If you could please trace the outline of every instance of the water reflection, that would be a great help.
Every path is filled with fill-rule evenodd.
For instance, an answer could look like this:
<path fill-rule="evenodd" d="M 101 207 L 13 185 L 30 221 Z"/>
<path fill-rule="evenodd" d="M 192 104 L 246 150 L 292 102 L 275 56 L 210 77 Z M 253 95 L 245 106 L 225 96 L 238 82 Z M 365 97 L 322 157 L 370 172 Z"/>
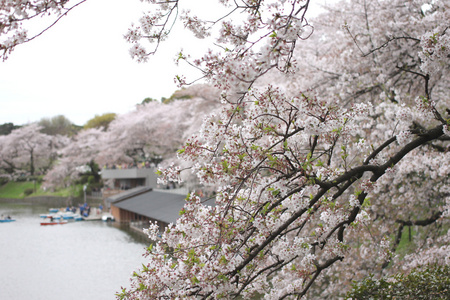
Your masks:
<path fill-rule="evenodd" d="M 123 286 L 128 286 L 131 273 L 146 261 L 142 256 L 149 241 L 141 235 L 136 233 L 131 234 L 122 228 L 99 221 L 92 221 L 74 222 L 66 225 L 46 226 L 40 226 L 39 214 L 48 212 L 48 207 L 43 206 L 10 204 L 0 204 L 0 213 L 15 218 L 15 222 L 0 224 L 0 279 L 1 285 L 0 294 L 2 299 L 43 299 L 48 300 L 59 299 L 115 299 L 114 294 Z"/>
<path fill-rule="evenodd" d="M 118 222 L 107 222 L 106 224 L 126 233 L 130 240 L 130 242 L 140 243 L 144 244 L 148 247 L 150 242 L 148 238 L 145 234 L 136 232 L 135 230 L 131 230 L 127 224 L 122 224 Z"/>

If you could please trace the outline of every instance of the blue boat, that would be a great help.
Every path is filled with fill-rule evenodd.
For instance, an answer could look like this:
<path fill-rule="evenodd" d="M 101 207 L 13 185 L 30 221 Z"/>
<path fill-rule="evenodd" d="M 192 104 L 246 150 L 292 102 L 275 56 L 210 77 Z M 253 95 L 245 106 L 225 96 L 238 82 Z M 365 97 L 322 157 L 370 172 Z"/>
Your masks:
<path fill-rule="evenodd" d="M 3 223 L 12 222 L 17 220 L 14 219 L 0 219 L 0 222 Z"/>
<path fill-rule="evenodd" d="M 55 213 L 59 212 L 59 209 L 57 208 L 50 208 L 49 211 L 51 213 Z"/>

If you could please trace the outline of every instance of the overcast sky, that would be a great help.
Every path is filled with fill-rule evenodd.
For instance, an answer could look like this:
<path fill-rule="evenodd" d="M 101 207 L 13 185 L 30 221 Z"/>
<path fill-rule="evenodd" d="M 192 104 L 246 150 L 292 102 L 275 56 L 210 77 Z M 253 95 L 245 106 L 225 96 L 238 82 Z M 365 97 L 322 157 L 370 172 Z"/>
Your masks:
<path fill-rule="evenodd" d="M 122 38 L 131 23 L 139 19 L 143 6 L 148 10 L 150 6 L 144 6 L 137 0 L 88 0 L 87 2 L 74 9 L 55 26 L 38 38 L 15 49 L 6 62 L 0 62 L 0 124 L 11 122 L 17 125 L 22 125 L 58 115 L 63 115 L 77 125 L 83 125 L 94 116 L 112 112 L 122 114 L 134 109 L 135 105 L 148 96 L 157 99 L 170 96 L 177 88 L 172 78 L 178 74 L 190 74 L 187 66 L 176 67 L 172 60 L 181 48 L 192 52 L 206 50 L 206 43 L 202 45 L 199 41 L 190 39 L 190 33 L 177 31 L 168 42 L 159 47 L 159 52 L 146 63 L 138 63 L 132 60 L 128 52 L 130 45 Z M 193 3 L 213 2 L 209 1 L 189 1 Z M 209 7 L 206 12 L 212 12 Z"/>

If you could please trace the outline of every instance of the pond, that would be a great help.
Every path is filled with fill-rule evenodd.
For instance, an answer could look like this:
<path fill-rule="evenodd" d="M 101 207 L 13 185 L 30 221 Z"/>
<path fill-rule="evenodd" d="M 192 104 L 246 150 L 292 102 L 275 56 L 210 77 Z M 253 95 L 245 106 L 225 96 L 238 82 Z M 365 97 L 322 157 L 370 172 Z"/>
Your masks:
<path fill-rule="evenodd" d="M 0 223 L 0 298 L 20 300 L 31 299 L 60 300 L 81 299 L 106 300 L 115 299 L 115 293 L 128 286 L 132 272 L 140 267 L 145 260 L 142 255 L 150 242 L 144 237 L 137 236 L 118 227 L 114 224 L 98 221 L 89 221 L 71 222 L 65 225 L 41 226 L 39 214 L 48 213 L 48 207 L 32 205 L 0 204 L 0 214 L 9 215 L 17 221 L 6 223 Z"/>

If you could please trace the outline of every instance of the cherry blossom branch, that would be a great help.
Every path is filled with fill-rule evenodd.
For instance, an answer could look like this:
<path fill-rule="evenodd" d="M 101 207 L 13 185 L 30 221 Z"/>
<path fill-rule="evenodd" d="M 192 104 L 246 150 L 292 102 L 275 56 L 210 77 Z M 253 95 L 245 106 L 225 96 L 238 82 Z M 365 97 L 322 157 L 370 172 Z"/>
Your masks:
<path fill-rule="evenodd" d="M 65 16 L 73 9 L 87 1 L 88 0 L 81 0 L 80 2 L 67 9 L 65 9 L 66 11 L 62 14 L 50 25 L 39 33 L 30 38 L 23 42 L 25 43 L 31 41 L 40 36 L 45 32 L 51 28 L 59 22 L 59 20 Z"/>
<path fill-rule="evenodd" d="M 60 19 L 67 15 L 74 8 L 87 1 L 88 0 L 83 0 L 69 8 L 64 8 L 64 5 L 69 1 L 65 0 L 60 1 L 46 1 L 40 4 L 38 0 L 34 5 L 27 1 L 20 3 L 9 3 L 0 8 L 4 13 L 4 17 L 0 21 L 0 35 L 8 37 L 4 41 L 0 41 L 0 51 L 3 51 L 2 56 L 3 61 L 7 60 L 9 54 L 14 50 L 16 46 L 29 42 L 40 36 L 58 23 Z M 43 16 L 47 14 L 51 14 L 53 13 L 58 16 L 53 23 L 30 38 L 27 35 L 27 31 L 21 28 L 21 22 L 30 20 L 35 18 L 38 16 Z M 15 14 L 23 16 L 22 18 L 16 18 Z M 30 17 L 29 13 L 30 9 L 33 13 Z M 12 32 L 12 37 L 7 35 Z M 66 12 L 61 13 L 62 9 Z"/>
<path fill-rule="evenodd" d="M 403 226 L 427 226 L 434 223 L 441 217 L 443 213 L 442 211 L 437 211 L 439 212 L 432 213 L 434 214 L 430 217 L 426 219 L 418 220 L 412 220 L 414 221 L 409 220 L 407 221 L 399 219 L 395 220 L 395 222 L 400 224 Z"/>
<path fill-rule="evenodd" d="M 361 174 L 368 171 L 372 171 L 374 173 L 369 181 L 374 182 L 383 175 L 387 168 L 395 165 L 407 154 L 417 147 L 422 145 L 431 140 L 438 138 L 442 133 L 442 126 L 435 127 L 437 128 L 432 129 L 407 145 L 391 158 L 383 166 L 362 166 L 355 168 L 328 184 L 328 189 L 340 182 L 353 177 L 357 174 Z M 255 248 L 252 252 L 233 272 L 229 274 L 232 277 L 254 259 L 258 253 L 266 247 L 271 241 L 280 236 L 283 231 L 293 222 L 307 211 L 307 209 L 303 209 L 294 214 L 288 221 L 278 228 L 276 231 L 272 232 L 260 246 Z M 327 240 L 336 229 L 340 228 L 338 236 L 339 240 L 343 241 L 343 233 L 345 229 L 344 225 L 349 224 L 355 220 L 360 208 L 355 208 L 351 213 L 345 222 L 338 224 L 330 233 L 326 240 L 322 243 L 325 244 Z M 310 202 L 309 208 L 311 207 L 326 193 L 327 189 L 322 189 Z M 362 203 L 367 195 L 367 193 L 363 192 L 358 197 L 359 202 Z"/>
<path fill-rule="evenodd" d="M 385 42 L 379 46 L 372 49 L 368 52 L 367 53 L 363 53 L 363 57 L 365 57 L 388 46 L 388 44 L 392 42 L 392 41 L 401 40 L 412 40 L 417 43 L 414 44 L 416 45 L 420 43 L 420 39 L 408 36 L 400 36 L 398 37 L 392 37 L 390 38 Z"/>

